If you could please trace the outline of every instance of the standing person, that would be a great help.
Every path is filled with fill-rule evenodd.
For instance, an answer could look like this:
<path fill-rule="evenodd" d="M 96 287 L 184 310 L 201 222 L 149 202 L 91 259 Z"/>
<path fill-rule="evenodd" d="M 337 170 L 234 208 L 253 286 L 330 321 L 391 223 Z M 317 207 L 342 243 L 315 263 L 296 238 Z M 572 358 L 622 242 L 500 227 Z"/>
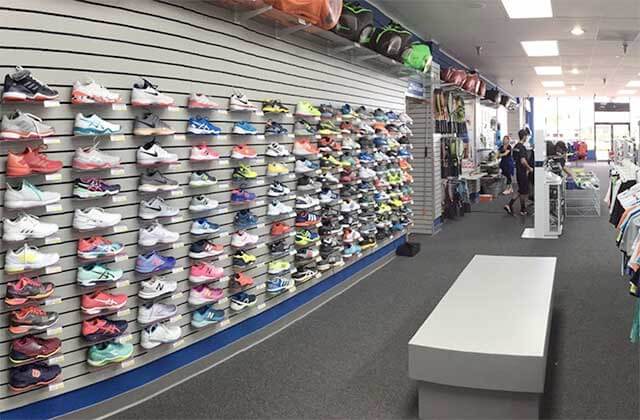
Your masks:
<path fill-rule="evenodd" d="M 510 136 L 507 135 L 503 137 L 502 145 L 499 150 L 500 160 L 500 168 L 503 176 L 506 177 L 506 188 L 502 194 L 506 195 L 510 195 L 513 193 L 512 182 L 512 178 L 514 174 L 515 165 L 512 156 L 512 148 L 510 143 L 511 141 Z"/>
<path fill-rule="evenodd" d="M 516 177 L 518 187 L 518 191 L 504 208 L 509 215 L 513 215 L 513 205 L 518 198 L 520 202 L 520 215 L 527 216 L 526 203 L 529 193 L 529 174 L 533 173 L 533 169 L 529 164 L 527 160 L 527 150 L 524 144 L 527 140 L 528 135 L 528 131 L 523 129 L 518 132 L 519 140 L 517 144 L 513 148 L 512 152 L 513 160 L 515 161 Z"/>

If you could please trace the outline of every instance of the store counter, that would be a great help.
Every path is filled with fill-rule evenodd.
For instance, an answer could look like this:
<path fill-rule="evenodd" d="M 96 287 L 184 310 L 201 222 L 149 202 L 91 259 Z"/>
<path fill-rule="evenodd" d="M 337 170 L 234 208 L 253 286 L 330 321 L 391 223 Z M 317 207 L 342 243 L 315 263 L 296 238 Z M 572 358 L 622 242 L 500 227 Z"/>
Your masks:
<path fill-rule="evenodd" d="M 556 261 L 556 257 L 517 257 L 476 255 L 471 261 L 409 342 L 409 376 L 419 382 L 419 414 L 421 419 L 450 418 L 537 418 L 544 388 Z"/>

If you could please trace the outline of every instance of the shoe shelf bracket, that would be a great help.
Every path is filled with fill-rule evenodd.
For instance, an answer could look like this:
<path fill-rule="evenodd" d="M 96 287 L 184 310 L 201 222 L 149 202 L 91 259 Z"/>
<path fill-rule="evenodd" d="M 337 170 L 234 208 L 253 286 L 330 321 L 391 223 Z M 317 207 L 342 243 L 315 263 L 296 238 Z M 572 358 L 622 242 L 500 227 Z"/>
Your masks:
<path fill-rule="evenodd" d="M 277 39 L 279 39 L 293 34 L 300 31 L 308 29 L 312 26 L 310 23 L 306 23 L 304 20 L 300 19 L 299 24 L 294 26 L 282 28 L 276 28 L 275 35 Z"/>
<path fill-rule="evenodd" d="M 247 11 L 242 11 L 234 10 L 234 23 L 243 23 L 248 21 L 254 18 L 264 14 L 272 10 L 274 6 L 270 5 L 265 6 Z"/>

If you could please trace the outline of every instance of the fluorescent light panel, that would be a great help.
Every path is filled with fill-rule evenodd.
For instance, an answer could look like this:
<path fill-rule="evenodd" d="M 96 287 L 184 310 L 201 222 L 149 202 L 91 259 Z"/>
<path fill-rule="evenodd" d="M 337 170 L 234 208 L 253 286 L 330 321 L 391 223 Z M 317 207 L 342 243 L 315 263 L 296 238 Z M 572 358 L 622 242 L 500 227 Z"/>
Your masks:
<path fill-rule="evenodd" d="M 551 90 L 547 91 L 547 94 L 552 95 L 565 95 L 566 93 L 566 91 L 564 90 Z"/>
<path fill-rule="evenodd" d="M 553 17 L 553 13 L 551 4 L 551 0 L 501 0 L 504 7 L 510 19 L 541 18 L 549 18 Z"/>
<path fill-rule="evenodd" d="M 623 90 L 619 90 L 618 93 L 620 95 L 634 95 L 636 92 L 636 90 L 628 89 L 621 89 Z"/>
<path fill-rule="evenodd" d="M 632 80 L 628 83 L 627 83 L 626 87 L 640 87 L 640 80 Z"/>
<path fill-rule="evenodd" d="M 558 42 L 556 39 L 551 41 L 521 41 L 522 46 L 526 54 L 531 57 L 555 56 L 559 56 Z"/>
<path fill-rule="evenodd" d="M 553 87 L 551 88 L 560 87 L 564 87 L 565 85 L 563 81 L 542 81 L 542 85 L 545 87 Z"/>
<path fill-rule="evenodd" d="M 537 75 L 561 75 L 562 73 L 562 67 L 558 66 L 535 66 L 534 69 Z"/>

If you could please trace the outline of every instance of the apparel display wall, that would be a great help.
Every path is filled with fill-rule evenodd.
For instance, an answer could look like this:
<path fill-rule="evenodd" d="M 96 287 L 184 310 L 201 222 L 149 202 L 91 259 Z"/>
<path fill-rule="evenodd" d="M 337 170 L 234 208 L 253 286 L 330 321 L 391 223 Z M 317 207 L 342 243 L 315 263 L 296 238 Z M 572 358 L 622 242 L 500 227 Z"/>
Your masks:
<path fill-rule="evenodd" d="M 264 176 L 269 159 L 264 154 L 271 139 L 262 134 L 269 118 L 279 122 L 292 133 L 296 118 L 290 114 L 272 117 L 268 115 L 186 109 L 189 94 L 201 91 L 226 108 L 233 89 L 240 89 L 257 106 L 266 99 L 280 99 L 292 112 L 299 101 L 306 100 L 318 105 L 324 102 L 338 108 L 343 104 L 403 112 L 406 81 L 318 52 L 317 45 L 298 39 L 278 39 L 256 25 L 236 24 L 217 9 L 203 2 L 130 1 L 110 2 L 26 0 L 0 3 L 2 51 L 5 59 L 0 67 L 1 74 L 12 73 L 18 64 L 60 92 L 59 106 L 49 107 L 42 103 L 1 104 L 2 115 L 18 110 L 39 116 L 57 132 L 51 139 L 0 143 L 0 153 L 4 162 L 9 151 L 20 152 L 27 146 L 46 145 L 49 158 L 64 161 L 59 176 L 33 176 L 28 179 L 41 189 L 62 194 L 61 204 L 28 210 L 43 221 L 58 224 L 61 230 L 52 238 L 28 241 L 42 251 L 60 254 L 60 263 L 39 272 L 40 280 L 55 283 L 55 292 L 44 304 L 45 310 L 59 313 L 58 324 L 42 334 L 61 338 L 63 351 L 53 360 L 63 368 L 64 384 L 15 394 L 8 389 L 10 363 L 8 357 L 13 336 L 8 330 L 11 308 L 0 302 L 0 410 L 7 410 L 88 385 L 140 366 L 251 317 L 344 268 L 335 266 L 304 286 L 290 288 L 286 294 L 268 295 L 264 289 L 269 260 L 270 225 L 274 219 L 266 216 L 270 179 Z M 177 260 L 176 269 L 162 274 L 178 281 L 178 290 L 164 301 L 178 306 L 178 313 L 171 321 L 182 328 L 183 340 L 147 351 L 139 346 L 141 325 L 136 323 L 139 283 L 149 277 L 134 274 L 136 255 L 150 250 L 138 246 L 138 231 L 145 223 L 138 219 L 138 202 L 153 197 L 138 192 L 141 169 L 136 162 L 136 150 L 152 138 L 131 135 L 135 117 L 144 114 L 146 108 L 72 105 L 70 96 L 73 82 L 93 79 L 129 102 L 132 84 L 140 82 L 140 75 L 159 85 L 159 90 L 175 99 L 176 107 L 151 109 L 176 131 L 176 135 L 155 138 L 162 147 L 179 156 L 179 163 L 160 167 L 161 172 L 180 183 L 180 191 L 163 195 L 170 206 L 181 208 L 179 214 L 161 223 L 181 236 L 174 245 L 152 247 Z M 73 209 L 94 206 L 122 214 L 122 221 L 111 229 L 94 233 L 125 244 L 125 253 L 107 264 L 126 272 L 116 291 L 128 295 L 127 308 L 108 317 L 129 322 L 125 340 L 134 345 L 134 358 L 110 368 L 91 368 L 86 362 L 89 343 L 80 336 L 84 316 L 79 307 L 83 291 L 76 283 L 77 267 L 83 263 L 76 257 L 78 239 L 92 235 L 72 229 Z M 253 278 L 257 305 L 247 311 L 235 313 L 228 309 L 228 276 L 233 273 L 230 259 L 220 261 L 227 279 L 216 283 L 226 294 L 214 307 L 227 311 L 224 322 L 199 330 L 189 324 L 194 307 L 189 305 L 189 245 L 199 239 L 190 234 L 192 220 L 199 218 L 188 210 L 191 197 L 201 194 L 220 202 L 219 208 L 202 215 L 221 226 L 220 232 L 206 237 L 226 245 L 224 255 L 232 255 L 229 242 L 236 210 L 248 208 L 259 217 L 257 227 L 249 232 L 261 236 L 258 245 L 250 251 L 258 257 L 255 267 L 245 271 Z M 74 116 L 79 112 L 88 115 L 94 112 L 111 123 L 122 125 L 121 135 L 100 138 L 100 149 L 121 158 L 122 168 L 95 173 L 122 188 L 117 196 L 81 202 L 72 198 L 73 181 L 81 176 L 71 166 L 75 148 L 94 145 L 93 137 L 73 137 Z M 258 157 L 249 164 L 260 176 L 245 188 L 258 196 L 250 205 L 236 206 L 230 203 L 230 192 L 238 186 L 230 177 L 239 162 L 229 158 L 233 146 L 245 142 L 258 151 Z M 186 133 L 188 118 L 203 114 L 222 130 L 221 136 L 196 136 Z M 204 142 L 222 157 L 212 162 L 196 163 L 188 161 L 192 146 Z M 207 171 L 219 180 L 215 186 L 196 189 L 188 186 L 192 171 Z M 280 201 L 293 207 L 296 192 L 293 156 L 286 164 L 292 174 L 278 178 L 293 191 Z M 233 123 L 248 120 L 258 129 L 256 136 L 231 135 Z M 291 150 L 294 136 L 281 136 L 277 141 Z M 3 286 L 19 277 L 1 272 L 0 282 Z M 3 164 L 0 181 L 4 192 L 6 183 L 19 183 L 6 178 Z M 13 217 L 18 213 L 2 208 L 2 217 Z M 293 215 L 276 219 L 293 225 Z M 2 251 L 20 246 L 2 243 Z M 402 231 L 379 245 L 401 236 Z"/>

